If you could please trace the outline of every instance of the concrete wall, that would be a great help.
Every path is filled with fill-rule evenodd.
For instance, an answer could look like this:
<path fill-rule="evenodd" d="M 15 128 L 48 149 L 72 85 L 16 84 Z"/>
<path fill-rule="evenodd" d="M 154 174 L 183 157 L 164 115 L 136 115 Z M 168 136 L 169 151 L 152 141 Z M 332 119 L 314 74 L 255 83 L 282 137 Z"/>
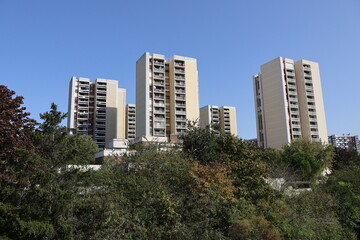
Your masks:
<path fill-rule="evenodd" d="M 200 118 L 199 125 L 201 128 L 205 128 L 206 126 L 211 124 L 211 115 L 210 110 L 211 106 L 209 105 L 205 106 L 200 109 Z"/>
<path fill-rule="evenodd" d="M 117 120 L 117 131 L 116 138 L 125 138 L 126 127 L 126 122 L 125 118 L 126 114 L 126 89 L 120 88 L 118 90 L 118 101 Z"/>
<path fill-rule="evenodd" d="M 145 136 L 149 136 L 149 78 L 149 53 L 144 53 L 144 55 L 137 61 L 136 66 L 136 106 L 137 110 L 136 119 L 136 136 L 138 137 Z"/>
<path fill-rule="evenodd" d="M 289 126 L 289 119 L 287 111 L 288 107 L 287 105 L 285 88 L 284 71 L 283 65 L 282 63 L 283 59 L 279 57 L 261 66 L 261 78 L 263 98 L 263 107 L 264 119 L 266 123 L 266 128 L 265 128 L 267 139 L 265 147 L 269 147 L 277 149 L 280 149 L 282 145 L 287 144 L 291 141 L 290 137 Z"/>

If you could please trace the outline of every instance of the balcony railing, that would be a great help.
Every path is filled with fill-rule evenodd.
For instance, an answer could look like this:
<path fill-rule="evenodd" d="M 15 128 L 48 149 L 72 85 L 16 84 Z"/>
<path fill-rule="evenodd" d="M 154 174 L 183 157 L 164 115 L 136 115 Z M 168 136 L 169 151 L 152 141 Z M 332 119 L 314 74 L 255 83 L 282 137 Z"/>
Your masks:
<path fill-rule="evenodd" d="M 154 71 L 160 72 L 164 72 L 164 68 L 162 67 L 156 68 L 158 67 L 154 67 Z"/>
<path fill-rule="evenodd" d="M 178 100 L 185 100 L 185 96 L 176 96 L 175 99 Z"/>
<path fill-rule="evenodd" d="M 175 62 L 175 64 L 174 65 L 178 67 L 183 67 L 186 65 L 183 63 Z"/>
<path fill-rule="evenodd" d="M 164 75 L 162 74 L 154 74 L 154 78 L 164 79 L 162 78 L 164 78 Z"/>

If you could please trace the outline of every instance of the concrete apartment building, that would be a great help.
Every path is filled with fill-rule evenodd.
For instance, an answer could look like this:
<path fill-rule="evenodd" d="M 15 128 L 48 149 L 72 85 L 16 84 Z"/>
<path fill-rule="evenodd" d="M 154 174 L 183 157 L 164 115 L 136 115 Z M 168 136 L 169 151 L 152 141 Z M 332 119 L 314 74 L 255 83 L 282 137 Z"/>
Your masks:
<path fill-rule="evenodd" d="M 291 59 L 279 57 L 271 61 L 262 65 L 260 73 L 253 76 L 255 105 L 257 128 L 257 138 L 259 147 L 280 149 L 282 145 L 290 143 L 293 139 L 302 138 L 308 139 L 314 141 L 328 142 L 325 116 L 320 76 L 318 63 L 305 60 L 295 62 Z"/>
<path fill-rule="evenodd" d="M 158 54 L 152 54 L 145 52 L 136 63 L 136 137 L 154 137 L 167 138 L 171 141 L 176 141 L 178 135 L 186 132 L 186 123 L 188 120 L 197 121 L 199 118 L 199 105 L 197 59 L 173 55 L 170 59 L 166 59 L 164 55 Z"/>
<path fill-rule="evenodd" d="M 225 106 L 220 107 L 212 105 L 208 105 L 203 107 L 200 109 L 200 127 L 205 127 L 208 125 L 213 126 L 211 125 L 218 124 L 220 128 L 220 134 L 231 134 L 237 136 L 236 110 L 235 107 Z"/>
<path fill-rule="evenodd" d="M 127 104 L 126 107 L 126 133 L 125 138 L 128 139 L 134 139 L 136 136 L 136 105 L 134 104 Z"/>
<path fill-rule="evenodd" d="M 334 147 L 344 149 L 351 150 L 355 150 L 360 152 L 360 143 L 357 135 L 344 134 L 340 136 L 336 135 L 334 135 L 328 136 L 328 140 L 330 145 L 331 143 Z"/>
<path fill-rule="evenodd" d="M 126 90 L 118 87 L 118 81 L 114 80 L 104 79 L 97 78 L 94 83 L 87 78 L 82 78 L 72 77 L 69 84 L 68 119 L 68 126 L 71 130 L 70 134 L 83 134 L 90 135 L 96 142 L 101 149 L 104 149 L 107 143 L 111 140 L 117 138 L 125 138 L 125 112 Z"/>

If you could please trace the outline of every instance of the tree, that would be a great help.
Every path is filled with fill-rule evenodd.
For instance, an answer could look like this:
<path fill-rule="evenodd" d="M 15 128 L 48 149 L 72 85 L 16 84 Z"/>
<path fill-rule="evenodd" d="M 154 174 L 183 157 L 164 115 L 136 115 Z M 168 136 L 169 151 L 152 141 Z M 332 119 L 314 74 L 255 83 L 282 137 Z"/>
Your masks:
<path fill-rule="evenodd" d="M 41 150 L 41 155 L 47 159 L 49 167 L 53 169 L 61 167 L 67 164 L 89 164 L 94 162 L 94 155 L 98 150 L 96 143 L 92 140 L 90 136 L 84 135 L 68 135 L 68 131 L 66 127 L 62 126 L 61 123 L 66 117 L 68 115 L 57 110 L 57 105 L 51 102 L 50 111 L 40 114 L 40 119 L 44 121 L 39 124 L 36 132 L 34 135 L 34 140 Z"/>
<path fill-rule="evenodd" d="M 59 125 L 64 114 L 57 112 L 56 105 L 52 103 L 52 111 L 41 115 L 45 120 L 36 131 L 32 132 L 34 121 L 27 119 L 28 114 L 22 114 L 23 108 L 8 111 L 16 113 L 8 116 L 7 121 L 2 121 L 6 124 L 5 133 L 15 133 L 7 138 L 14 144 L 8 145 L 3 143 L 10 154 L 1 153 L 1 161 L 4 166 L 7 177 L 0 178 L 0 237 L 14 239 L 72 239 L 76 220 L 73 216 L 73 208 L 81 189 L 82 179 L 86 178 L 87 174 L 75 169 L 62 172 L 58 168 L 70 163 L 87 163 L 94 160 L 94 154 L 97 149 L 96 144 L 86 136 L 67 136 L 65 128 Z M 10 103 L 14 100 L 8 97 L 4 99 Z M 19 104 L 5 105 L 19 108 Z M 29 143 L 23 147 L 20 143 Z"/>
<path fill-rule="evenodd" d="M 210 129 L 210 127 L 203 129 L 192 123 L 189 123 L 187 131 L 181 138 L 183 142 L 183 151 L 185 155 L 196 160 L 205 165 L 217 161 L 227 166 L 230 170 L 228 174 L 233 181 L 234 186 L 237 188 L 236 194 L 237 198 L 243 197 L 247 199 L 255 201 L 262 198 L 270 198 L 273 192 L 265 181 L 264 179 L 268 176 L 268 170 L 266 164 L 262 161 L 260 152 L 254 145 L 246 143 L 246 142 L 231 135 L 220 135 Z"/>
<path fill-rule="evenodd" d="M 220 157 L 221 152 L 219 151 L 218 146 L 217 140 L 218 136 L 217 132 L 213 130 L 208 126 L 204 128 L 200 128 L 196 122 L 188 122 L 187 126 L 187 130 L 186 134 L 179 136 L 182 141 L 183 151 L 187 156 L 195 159 L 203 164 L 214 161 L 219 160 L 221 156 Z"/>
<path fill-rule="evenodd" d="M 359 176 L 360 168 L 360 155 L 355 151 L 348 151 L 340 149 L 336 149 L 336 154 L 334 160 L 334 168 L 328 179 L 324 184 L 320 185 L 320 189 L 327 193 L 332 195 L 338 202 L 338 206 L 336 210 L 339 220 L 343 227 L 348 230 L 348 235 L 350 236 L 355 233 L 359 238 L 360 234 L 360 174 Z"/>
<path fill-rule="evenodd" d="M 333 147 L 329 145 L 324 145 L 319 142 L 314 142 L 302 139 L 293 141 L 288 145 L 283 145 L 283 161 L 289 163 L 292 168 L 293 173 L 297 176 L 297 180 L 302 180 L 309 181 L 314 179 L 320 177 L 322 172 L 327 168 L 331 168 L 333 159 L 334 153 Z"/>
<path fill-rule="evenodd" d="M 34 150 L 35 147 L 29 136 L 29 132 L 33 131 L 35 123 L 35 120 L 29 118 L 30 113 L 25 112 L 26 108 L 21 106 L 23 103 L 23 97 L 19 96 L 14 97 L 15 93 L 14 91 L 10 90 L 5 85 L 0 85 L 0 179 L 6 181 L 15 181 L 15 177 L 12 169 L 20 164 L 30 164 L 23 167 L 30 168 L 32 167 L 30 163 L 22 163 L 19 154 L 20 149 Z"/>

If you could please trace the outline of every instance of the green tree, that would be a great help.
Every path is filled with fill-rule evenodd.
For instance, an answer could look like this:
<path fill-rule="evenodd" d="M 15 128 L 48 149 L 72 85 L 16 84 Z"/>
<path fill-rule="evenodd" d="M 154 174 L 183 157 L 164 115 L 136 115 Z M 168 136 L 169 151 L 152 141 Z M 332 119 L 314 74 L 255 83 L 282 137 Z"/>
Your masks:
<path fill-rule="evenodd" d="M 324 145 L 319 142 L 313 142 L 306 140 L 302 139 L 293 141 L 288 145 L 283 145 L 283 161 L 288 162 L 292 168 L 292 172 L 297 176 L 297 180 L 303 180 L 307 181 L 312 180 L 321 176 L 321 174 L 326 168 L 331 169 L 334 153 L 333 147 L 329 145 Z"/>
<path fill-rule="evenodd" d="M 348 235 L 350 236 L 355 233 L 359 238 L 360 234 L 360 174 L 359 176 L 360 168 L 360 155 L 355 151 L 349 151 L 340 149 L 336 149 L 336 154 L 334 160 L 334 166 L 333 171 L 326 182 L 320 186 L 322 190 L 331 195 L 338 201 L 338 206 L 336 210 L 340 221 L 343 227 L 348 230 Z"/>

